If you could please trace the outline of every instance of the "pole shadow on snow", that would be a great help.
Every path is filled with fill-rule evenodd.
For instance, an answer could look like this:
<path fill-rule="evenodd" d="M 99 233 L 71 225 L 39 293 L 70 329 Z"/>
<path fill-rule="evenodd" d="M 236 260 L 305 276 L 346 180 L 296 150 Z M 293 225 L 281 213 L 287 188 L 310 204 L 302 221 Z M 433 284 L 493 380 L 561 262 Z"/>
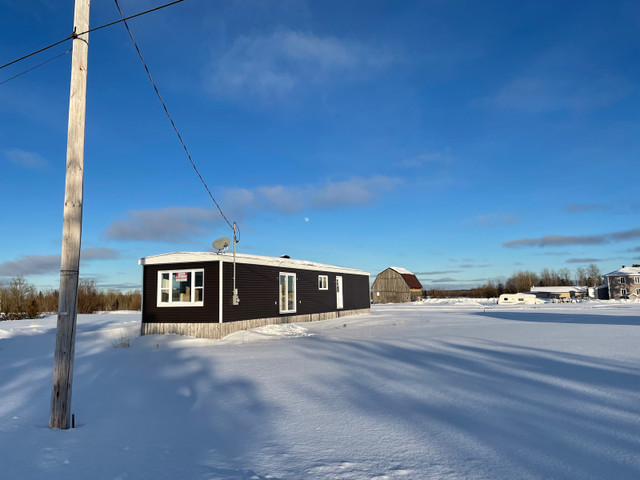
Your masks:
<path fill-rule="evenodd" d="M 625 315 L 619 316 L 574 312 L 565 314 L 561 313 L 541 312 L 534 312 L 518 310 L 512 311 L 496 311 L 474 312 L 474 315 L 491 318 L 522 322 L 552 323 L 565 324 L 600 325 L 615 325 L 640 326 L 640 316 Z"/>
<path fill-rule="evenodd" d="M 428 471 L 420 472 L 421 478 L 438 478 L 446 471 L 451 478 L 549 478 L 580 479 L 601 478 L 636 479 L 640 473 L 640 462 L 637 456 L 640 446 L 640 367 L 606 363 L 597 358 L 476 339 L 457 339 L 447 341 L 421 340 L 395 342 L 327 341 L 318 343 L 311 354 L 318 362 L 334 363 L 334 373 L 308 379 L 299 386 L 301 394 L 335 406 L 335 412 L 357 410 L 374 424 L 386 424 L 390 435 L 398 430 L 409 436 L 407 443 L 414 450 L 408 454 L 421 459 Z M 353 435 L 373 437 L 374 432 L 363 430 Z M 385 456 L 386 452 L 371 451 L 371 455 Z M 312 343 L 311 339 L 304 342 L 306 348 Z"/>
<path fill-rule="evenodd" d="M 80 326 L 77 338 L 72 403 L 77 428 L 65 431 L 48 429 L 48 419 L 52 380 L 55 328 L 39 335 L 16 336 L 0 340 L 0 355 L 6 359 L 0 367 L 0 393 L 5 403 L 0 405 L 0 442 L 4 457 L 12 460 L 2 467 L 5 478 L 71 478 L 208 479 L 212 478 L 255 479 L 265 478 L 249 468 L 256 447 L 270 430 L 269 419 L 277 413 L 276 406 L 267 404 L 250 380 L 220 374 L 215 356 L 201 348 L 168 348 L 136 345 L 135 338 L 130 348 L 116 348 L 109 339 L 90 336 L 84 345 L 82 333 L 95 331 L 95 325 Z"/>

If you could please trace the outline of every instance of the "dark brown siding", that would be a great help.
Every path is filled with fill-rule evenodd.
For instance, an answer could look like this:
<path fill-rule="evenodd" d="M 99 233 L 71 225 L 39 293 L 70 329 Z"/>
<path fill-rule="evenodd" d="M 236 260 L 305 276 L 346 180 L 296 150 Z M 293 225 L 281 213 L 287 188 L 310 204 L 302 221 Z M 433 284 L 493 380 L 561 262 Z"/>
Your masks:
<path fill-rule="evenodd" d="M 233 291 L 233 264 L 225 262 L 223 266 L 223 322 L 275 317 L 336 311 L 336 275 L 343 276 L 343 310 L 361 309 L 370 308 L 369 275 L 363 275 L 294 269 L 260 265 L 236 264 L 236 286 L 240 300 L 239 305 L 232 305 Z M 172 264 L 144 266 L 143 293 L 143 323 L 173 323 L 190 322 L 199 323 L 218 322 L 218 284 L 219 272 L 218 262 Z M 204 276 L 205 282 L 203 307 L 157 307 L 157 276 L 159 270 L 178 270 L 204 267 Z M 279 314 L 279 272 L 296 273 L 296 293 L 297 299 L 296 312 L 287 314 Z M 328 275 L 328 290 L 318 290 L 318 275 Z"/>
<path fill-rule="evenodd" d="M 210 262 L 205 264 L 199 263 L 188 263 L 144 266 L 143 283 L 143 298 L 142 319 L 143 323 L 172 323 L 195 322 L 218 322 L 218 297 L 219 271 L 218 262 Z M 157 280 L 159 271 L 203 268 L 204 265 L 204 307 L 157 307 Z"/>
<path fill-rule="evenodd" d="M 233 278 L 233 264 L 225 263 L 223 267 L 224 277 L 223 306 L 223 322 L 262 318 L 336 311 L 336 276 L 341 275 L 343 279 L 344 310 L 353 309 L 369 308 L 369 279 L 368 275 L 339 274 L 330 272 L 293 269 L 260 265 L 238 264 L 236 268 L 236 285 L 240 299 L 240 304 L 236 306 L 232 305 Z M 279 313 L 279 274 L 281 273 L 296 273 L 296 312 L 284 314 Z M 328 290 L 318 290 L 318 275 L 328 275 Z"/>

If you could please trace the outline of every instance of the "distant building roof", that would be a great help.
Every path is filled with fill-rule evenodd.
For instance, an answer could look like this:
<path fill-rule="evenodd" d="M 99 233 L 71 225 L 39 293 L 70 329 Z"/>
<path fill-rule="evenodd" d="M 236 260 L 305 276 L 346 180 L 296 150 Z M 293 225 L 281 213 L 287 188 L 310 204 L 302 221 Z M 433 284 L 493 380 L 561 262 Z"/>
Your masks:
<path fill-rule="evenodd" d="M 631 267 L 626 267 L 624 266 L 620 269 L 606 274 L 603 276 L 625 276 L 640 275 L 640 267 L 635 265 Z"/>
<path fill-rule="evenodd" d="M 583 293 L 588 293 L 588 287 L 584 286 L 543 286 L 537 287 L 535 286 L 531 288 L 530 292 L 537 292 L 560 293 L 568 292 Z"/>

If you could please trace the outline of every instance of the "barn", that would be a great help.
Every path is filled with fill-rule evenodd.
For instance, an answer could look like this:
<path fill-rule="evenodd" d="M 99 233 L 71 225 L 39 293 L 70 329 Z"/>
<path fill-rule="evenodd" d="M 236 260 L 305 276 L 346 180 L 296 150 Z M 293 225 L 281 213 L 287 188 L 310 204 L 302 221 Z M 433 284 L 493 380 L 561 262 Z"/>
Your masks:
<path fill-rule="evenodd" d="M 405 302 L 418 301 L 422 299 L 422 285 L 415 275 L 406 269 L 399 267 L 389 267 L 378 274 L 372 286 L 372 301 L 374 304 L 387 303 L 401 303 Z"/>
<path fill-rule="evenodd" d="M 205 252 L 181 252 L 164 254 L 140 258 L 139 263 L 143 268 L 142 335 L 172 333 L 195 337 L 219 339 L 236 331 L 272 324 L 314 321 L 370 312 L 369 287 L 369 273 L 359 270 L 282 257 L 272 257 L 244 254 Z"/>

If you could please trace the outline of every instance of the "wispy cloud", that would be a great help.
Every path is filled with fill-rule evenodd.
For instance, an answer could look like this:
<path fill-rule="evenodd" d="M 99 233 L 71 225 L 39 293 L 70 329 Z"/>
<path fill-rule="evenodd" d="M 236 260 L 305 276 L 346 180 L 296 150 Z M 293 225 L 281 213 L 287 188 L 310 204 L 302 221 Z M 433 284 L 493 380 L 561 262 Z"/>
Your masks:
<path fill-rule="evenodd" d="M 359 77 L 386 67 L 392 62 L 392 57 L 388 54 L 355 41 L 340 39 L 328 36 L 323 37 L 308 33 L 281 28 L 269 35 L 237 38 L 234 43 L 220 54 L 215 56 L 209 79 L 209 88 L 213 93 L 228 96 L 248 95 L 266 100 L 280 98 L 305 85 L 320 84 Z"/>
<path fill-rule="evenodd" d="M 568 46 L 560 46 L 549 50 L 532 62 L 521 74 L 504 85 L 493 95 L 478 99 L 472 103 L 478 106 L 493 107 L 508 110 L 515 110 L 527 113 L 545 113 L 568 110 L 581 111 L 607 106 L 625 96 L 630 89 L 623 80 L 600 68 L 595 68 L 589 56 L 580 47 Z"/>
<path fill-rule="evenodd" d="M 19 149 L 8 149 L 4 151 L 4 157 L 12 163 L 21 167 L 33 170 L 43 170 L 47 168 L 49 164 L 45 158 L 36 152 L 31 152 Z"/>
<path fill-rule="evenodd" d="M 602 261 L 602 259 L 596 258 L 569 258 L 571 259 L 567 259 L 566 263 L 576 264 L 579 263 L 587 264 L 588 263 L 596 263 Z"/>
<path fill-rule="evenodd" d="M 572 245 L 595 245 L 628 240 L 640 238 L 640 229 L 633 229 L 631 230 L 602 234 L 575 236 L 549 235 L 538 238 L 526 238 L 514 240 L 503 243 L 506 248 L 524 247 L 542 247 Z"/>
<path fill-rule="evenodd" d="M 421 275 L 425 276 L 426 275 L 441 275 L 455 273 L 459 273 L 462 271 L 458 270 L 446 270 L 442 271 L 434 271 L 414 272 L 415 276 Z"/>
<path fill-rule="evenodd" d="M 572 204 L 565 206 L 565 211 L 572 213 L 578 213 L 582 212 L 591 211 L 604 210 L 606 207 L 602 204 Z"/>
<path fill-rule="evenodd" d="M 222 209 L 230 219 L 238 220 L 248 217 L 254 212 L 269 211 L 287 214 L 296 213 L 306 209 L 332 209 L 349 206 L 370 204 L 400 184 L 401 180 L 394 177 L 374 176 L 369 178 L 355 177 L 342 181 L 328 181 L 320 185 L 286 186 L 281 185 L 261 186 L 252 189 L 240 188 L 223 190 L 221 197 Z M 174 243 L 192 239 L 196 236 L 205 234 L 212 225 L 218 225 L 223 221 L 217 210 L 192 207 L 171 207 L 154 210 L 134 210 L 127 213 L 126 218 L 114 222 L 104 231 L 109 238 L 125 240 L 153 240 Z"/>
<path fill-rule="evenodd" d="M 224 192 L 224 203 L 230 210 L 244 216 L 248 211 L 274 211 L 282 213 L 295 213 L 309 208 L 320 209 L 330 209 L 348 206 L 369 204 L 397 187 L 402 181 L 396 177 L 380 176 L 366 177 L 353 177 L 347 180 L 339 181 L 329 181 L 319 185 L 287 186 L 279 185 L 258 187 L 254 190 L 242 189 L 230 189 Z"/>
<path fill-rule="evenodd" d="M 486 214 L 484 215 L 479 215 L 471 219 L 463 220 L 461 225 L 466 226 L 477 225 L 483 227 L 491 227 L 499 225 L 503 225 L 504 226 L 517 224 L 521 222 L 520 218 L 514 215 L 506 214 Z"/>
<path fill-rule="evenodd" d="M 9 261 L 0 264 L 0 276 L 5 278 L 9 277 L 46 274 L 59 272 L 61 265 L 61 256 L 59 255 L 28 255 L 20 256 L 17 260 Z M 81 253 L 81 261 L 82 263 L 94 260 L 107 260 L 119 258 L 120 254 L 117 250 L 101 247 L 91 248 L 83 249 Z"/>
<path fill-rule="evenodd" d="M 447 152 L 437 152 L 433 153 L 427 153 L 419 155 L 402 160 L 393 163 L 394 166 L 401 168 L 420 168 L 429 165 L 445 165 L 453 163 L 455 160 L 454 156 Z"/>
<path fill-rule="evenodd" d="M 461 263 L 460 268 L 466 269 L 485 268 L 491 266 L 488 264 L 476 264 L 468 263 L 466 264 L 462 264 Z"/>
<path fill-rule="evenodd" d="M 134 210 L 129 212 L 124 220 L 117 220 L 104 231 L 109 238 L 125 240 L 150 240 L 172 242 L 178 241 L 182 242 L 205 232 L 207 226 L 220 223 L 222 219 L 216 210 L 192 207 L 171 207 L 155 210 Z"/>

